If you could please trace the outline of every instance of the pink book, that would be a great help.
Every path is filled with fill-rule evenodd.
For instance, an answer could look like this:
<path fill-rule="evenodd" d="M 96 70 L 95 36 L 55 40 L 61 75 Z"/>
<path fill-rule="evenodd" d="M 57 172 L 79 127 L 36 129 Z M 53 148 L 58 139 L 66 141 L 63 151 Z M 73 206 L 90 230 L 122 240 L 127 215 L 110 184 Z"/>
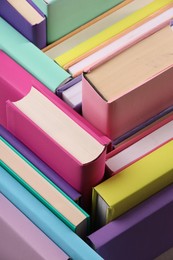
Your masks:
<path fill-rule="evenodd" d="M 83 197 L 83 202 L 86 208 L 88 207 L 92 188 L 94 186 L 102 180 L 104 174 L 106 147 L 110 142 L 109 138 L 105 137 L 101 132 L 97 130 L 89 123 L 54 94 L 50 91 L 42 84 L 10 58 L 0 50 L 0 82 L 1 86 L 0 91 L 0 96 L 1 100 L 0 105 L 0 123 L 4 126 L 46 163 L 78 191 L 82 193 Z M 13 102 L 19 101 L 26 97 L 33 91 L 30 90 L 34 90 L 56 107 L 60 111 L 73 121 L 83 132 L 91 137 L 97 145 L 102 147 L 98 156 L 93 160 L 89 161 L 86 163 L 82 163 L 78 160 L 68 150 L 63 148 L 60 144 L 56 142 L 34 122 L 17 108 Z M 70 139 L 73 140 L 73 134 L 70 133 Z M 46 116 L 44 121 L 47 121 Z M 9 73 L 10 70 L 13 73 Z"/>
<path fill-rule="evenodd" d="M 33 259 L 34 260 L 47 260 L 45 259 L 54 260 L 59 259 L 66 260 L 71 258 L 65 253 L 52 241 L 36 226 L 6 198 L 0 193 L 0 242 L 1 240 L 0 247 L 0 258 L 6 260 L 4 259 L 23 260 L 21 259 L 29 260 Z"/>
<path fill-rule="evenodd" d="M 82 84 L 82 112 L 84 117 L 91 123 L 111 139 L 113 140 L 117 138 L 151 118 L 165 109 L 173 105 L 173 59 L 171 55 L 169 55 L 173 50 L 173 34 L 170 26 L 166 26 L 157 32 L 151 35 L 140 42 L 132 46 L 118 55 L 94 68 L 83 75 Z M 157 48 L 155 47 L 157 43 Z"/>

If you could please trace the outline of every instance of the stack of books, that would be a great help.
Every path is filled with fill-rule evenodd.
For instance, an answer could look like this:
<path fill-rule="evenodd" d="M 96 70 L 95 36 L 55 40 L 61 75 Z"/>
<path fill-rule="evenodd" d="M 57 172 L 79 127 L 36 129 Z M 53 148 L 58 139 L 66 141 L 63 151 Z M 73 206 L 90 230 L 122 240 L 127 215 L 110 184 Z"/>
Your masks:
<path fill-rule="evenodd" d="M 133 259 L 172 259 L 173 237 L 173 109 L 173 33 L 172 28 L 173 0 L 112 0 L 108 3 L 96 1 L 23 0 L 19 1 L 9 0 L 1 0 L 0 5 L 0 31 L 3 36 L 0 40 L 0 225 L 0 259 L 46 259 L 93 259 L 118 260 Z"/>

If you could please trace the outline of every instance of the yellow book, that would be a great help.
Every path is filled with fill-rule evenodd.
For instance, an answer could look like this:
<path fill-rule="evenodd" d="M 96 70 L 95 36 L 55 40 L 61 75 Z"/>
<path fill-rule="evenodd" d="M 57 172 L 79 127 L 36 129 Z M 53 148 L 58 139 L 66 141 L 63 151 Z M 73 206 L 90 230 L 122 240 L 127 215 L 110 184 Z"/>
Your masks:
<path fill-rule="evenodd" d="M 100 184 L 93 188 L 93 203 L 94 217 L 97 227 L 103 226 L 143 201 L 170 184 L 173 183 L 173 139 L 169 141 L 141 159 L 132 164 L 117 174 Z"/>
<path fill-rule="evenodd" d="M 79 44 L 70 50 L 55 58 L 55 61 L 61 66 L 65 68 L 69 67 L 67 66 L 68 63 L 70 67 L 72 61 L 78 58 L 82 55 L 90 51 L 96 47 L 100 45 L 106 41 L 119 34 L 146 18 L 155 13 L 161 9 L 172 3 L 173 3 L 173 0 L 156 0 L 142 8 L 128 16 L 111 26 L 99 33 L 85 41 Z"/>

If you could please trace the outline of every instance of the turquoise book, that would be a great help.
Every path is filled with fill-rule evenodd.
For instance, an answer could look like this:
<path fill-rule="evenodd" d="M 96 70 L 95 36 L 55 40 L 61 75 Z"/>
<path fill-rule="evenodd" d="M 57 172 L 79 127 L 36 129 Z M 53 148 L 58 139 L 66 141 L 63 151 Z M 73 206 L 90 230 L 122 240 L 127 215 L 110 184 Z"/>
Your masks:
<path fill-rule="evenodd" d="M 48 1 L 40 0 L 32 0 L 40 9 L 44 13 L 47 18 L 47 45 L 62 37 L 81 26 L 107 11 L 110 9 L 123 2 L 123 0 L 111 0 L 107 1 L 99 0 L 95 1 L 91 0 L 62 0 L 64 1 L 56 0 L 46 0 Z"/>
<path fill-rule="evenodd" d="M 1 156 L 0 165 L 5 169 L 19 182 L 30 192 L 47 207 L 59 218 L 67 225 L 76 233 L 81 237 L 85 237 L 89 231 L 89 215 L 78 205 L 59 188 L 50 180 L 19 152 L 11 145 L 4 139 L 0 136 L 0 152 Z"/>
<path fill-rule="evenodd" d="M 68 255 L 73 259 L 78 260 L 86 260 L 90 259 L 95 260 L 102 260 L 104 259 L 100 256 L 75 233 L 56 216 L 36 198 L 15 179 L 7 172 L 4 168 L 0 167 L 0 192 L 12 203 L 41 230 L 56 244 Z"/>
<path fill-rule="evenodd" d="M 3 19 L 0 16 L 0 30 L 1 34 L 0 41 L 0 49 L 6 53 L 14 60 L 28 71 L 36 78 L 40 81 L 53 92 L 64 83 L 68 81 L 71 77 L 69 73 L 68 73 L 48 57 L 38 48 L 22 35 Z"/>

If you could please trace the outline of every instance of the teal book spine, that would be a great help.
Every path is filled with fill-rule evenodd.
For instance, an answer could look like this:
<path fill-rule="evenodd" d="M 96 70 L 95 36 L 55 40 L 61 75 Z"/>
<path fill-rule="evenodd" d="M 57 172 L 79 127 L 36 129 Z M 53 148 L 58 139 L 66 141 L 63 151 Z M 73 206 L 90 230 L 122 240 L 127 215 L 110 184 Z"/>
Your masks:
<path fill-rule="evenodd" d="M 55 92 L 57 88 L 70 79 L 71 75 L 64 70 L 64 69 L 59 66 L 51 59 L 47 56 L 38 48 L 22 35 L 3 19 L 0 16 L 0 30 L 1 34 L 0 41 L 0 49 L 6 53 L 14 60 L 21 65 L 24 69 L 28 71 L 48 88 L 53 92 Z"/>
<path fill-rule="evenodd" d="M 39 200 L 51 211 L 68 226 L 75 232 L 77 232 L 77 227 L 67 218 L 50 203 L 44 198 L 40 195 L 38 191 L 37 191 L 24 180 L 20 176 L 19 174 L 12 169 L 2 160 L 0 160 L 0 166 L 1 166 L 13 177 L 31 193 Z M 89 232 L 90 219 L 88 214 L 77 204 L 66 194 L 59 188 L 50 180 L 39 170 L 19 152 L 11 145 L 4 139 L 1 137 L 0 136 L 0 141 L 1 141 L 5 144 L 16 154 L 32 168 L 43 178 L 54 188 L 60 193 L 69 201 L 69 203 L 73 204 L 78 210 L 82 212 L 82 213 L 85 217 L 87 221 L 87 231 Z M 39 182 L 38 183 L 38 185 L 41 185 Z M 70 211 L 69 214 L 70 216 Z"/>

